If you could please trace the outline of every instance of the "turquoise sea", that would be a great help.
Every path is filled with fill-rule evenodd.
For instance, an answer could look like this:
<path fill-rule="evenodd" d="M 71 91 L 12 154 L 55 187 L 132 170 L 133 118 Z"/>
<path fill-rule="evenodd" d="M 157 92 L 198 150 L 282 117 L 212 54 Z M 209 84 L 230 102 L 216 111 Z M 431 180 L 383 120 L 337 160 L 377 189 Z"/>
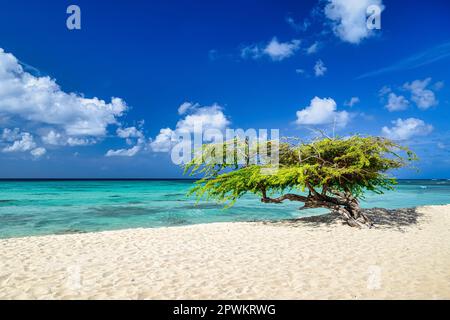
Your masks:
<path fill-rule="evenodd" d="M 300 203 L 287 202 L 283 204 L 262 204 L 257 197 L 250 195 L 244 197 L 229 209 L 223 209 L 222 205 L 210 202 L 200 202 L 196 205 L 195 199 L 186 197 L 186 193 L 194 181 L 186 180 L 117 180 L 15 181 L 0 181 L 0 238 L 50 234 L 58 234 L 144 227 L 162 227 L 214 222 L 268 220 L 288 219 L 327 212 L 322 210 L 307 210 L 299 211 Z M 396 190 L 382 195 L 368 193 L 361 206 L 368 208 L 373 207 L 398 208 L 450 203 L 450 180 L 400 180 Z"/>

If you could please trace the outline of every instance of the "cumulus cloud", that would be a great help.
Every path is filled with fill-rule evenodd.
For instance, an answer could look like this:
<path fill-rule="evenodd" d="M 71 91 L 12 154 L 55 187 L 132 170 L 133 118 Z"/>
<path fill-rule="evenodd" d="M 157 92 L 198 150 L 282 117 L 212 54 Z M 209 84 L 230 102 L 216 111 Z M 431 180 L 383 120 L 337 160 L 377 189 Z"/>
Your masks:
<path fill-rule="evenodd" d="M 436 97 L 433 91 L 427 88 L 431 82 L 431 78 L 427 78 L 423 80 L 416 80 L 410 83 L 404 83 L 403 88 L 411 93 L 411 100 L 416 103 L 416 104 L 420 109 L 425 110 L 429 108 L 438 104 Z"/>
<path fill-rule="evenodd" d="M 49 145 L 63 145 L 64 143 L 64 139 L 62 134 L 57 132 L 53 130 L 50 130 L 46 135 L 42 136 L 42 138 L 43 142 Z"/>
<path fill-rule="evenodd" d="M 382 134 L 388 138 L 395 140 L 407 140 L 415 136 L 423 136 L 427 135 L 433 131 L 433 126 L 425 123 L 423 120 L 415 118 L 409 118 L 404 120 L 400 118 L 392 122 L 395 126 L 391 127 L 386 126 L 382 128 Z"/>
<path fill-rule="evenodd" d="M 337 111 L 337 106 L 335 101 L 331 98 L 324 98 L 314 97 L 311 101 L 309 106 L 296 112 L 297 118 L 296 123 L 302 125 L 318 125 L 331 124 L 335 123 L 338 127 L 345 127 L 349 122 L 351 117 L 349 112 L 343 111 Z"/>
<path fill-rule="evenodd" d="M 271 57 L 273 61 L 278 61 L 282 60 L 291 56 L 299 49 L 300 41 L 295 39 L 290 42 L 280 42 L 274 37 L 269 43 L 264 50 L 264 53 Z"/>
<path fill-rule="evenodd" d="M 66 143 L 67 145 L 72 146 L 84 146 L 92 144 L 96 142 L 95 140 L 91 139 L 84 138 L 68 137 Z"/>
<path fill-rule="evenodd" d="M 4 153 L 29 152 L 34 158 L 38 158 L 46 153 L 46 148 L 38 147 L 34 139 L 33 135 L 28 132 L 21 132 L 19 128 L 10 129 L 8 128 L 4 128 L 0 137 L 0 144 L 5 145 L 1 150 Z"/>
<path fill-rule="evenodd" d="M 314 72 L 316 77 L 318 77 L 322 76 L 326 73 L 327 69 L 324 64 L 322 60 L 318 60 L 315 65 L 314 68 Z"/>
<path fill-rule="evenodd" d="M 172 145 L 176 140 L 175 133 L 172 129 L 168 128 L 163 128 L 162 130 L 161 128 L 159 133 L 156 137 L 151 143 L 151 147 L 153 151 L 158 152 L 166 152 L 170 151 Z"/>
<path fill-rule="evenodd" d="M 383 11 L 384 7 L 381 0 L 327 0 L 328 2 L 325 8 L 325 16 L 330 20 L 334 33 L 343 41 L 355 44 L 359 43 L 364 39 L 369 37 L 373 34 L 372 30 L 368 29 L 366 23 L 366 10 L 371 5 L 378 5 Z"/>
<path fill-rule="evenodd" d="M 241 53 L 241 58 L 249 58 L 256 59 L 260 58 L 264 56 L 270 57 L 274 61 L 280 61 L 292 56 L 299 50 L 300 46 L 300 40 L 295 39 L 289 42 L 279 42 L 275 36 L 268 44 L 263 47 L 256 45 L 252 45 L 242 48 Z"/>
<path fill-rule="evenodd" d="M 127 105 L 122 99 L 113 97 L 109 103 L 96 97 L 87 98 L 80 94 L 63 91 L 54 80 L 49 77 L 36 76 L 26 72 L 16 57 L 0 48 L 0 116 L 5 119 L 12 119 L 16 123 L 24 124 L 33 132 L 45 132 L 42 138 L 43 142 L 54 145 L 83 145 L 91 143 L 106 135 L 108 126 L 119 124 L 118 118 L 122 116 L 127 109 Z M 42 153 L 41 149 L 34 154 Z M 15 145 L 19 148 L 20 142 Z"/>
<path fill-rule="evenodd" d="M 141 147 L 140 145 L 136 145 L 131 148 L 127 149 L 109 150 L 107 152 L 105 156 L 108 157 L 118 157 L 116 156 L 123 157 L 132 157 L 136 155 L 141 149 Z"/>
<path fill-rule="evenodd" d="M 177 122 L 175 129 L 167 128 L 161 129 L 160 132 L 150 144 L 153 151 L 158 152 L 165 152 L 169 151 L 173 143 L 177 141 L 177 137 L 179 133 L 202 133 L 199 131 L 204 131 L 210 129 L 216 129 L 222 131 L 231 123 L 224 113 L 222 107 L 217 104 L 214 104 L 210 106 L 201 106 L 196 103 L 194 108 L 189 108 L 188 114 Z"/>
<path fill-rule="evenodd" d="M 351 107 L 360 102 L 360 101 L 359 97 L 352 97 L 350 100 L 345 102 L 344 105 L 347 106 Z"/>
<path fill-rule="evenodd" d="M 34 149 L 30 152 L 33 157 L 38 158 L 42 156 L 46 153 L 46 149 L 42 147 L 37 147 L 39 148 Z"/>
<path fill-rule="evenodd" d="M 222 107 L 217 104 L 213 104 L 212 106 L 198 107 L 193 110 L 191 114 L 189 114 L 183 119 L 179 121 L 176 126 L 178 130 L 183 131 L 194 132 L 200 124 L 203 130 L 210 129 L 217 129 L 221 130 L 225 129 L 230 122 L 225 115 L 223 111 Z"/>
<path fill-rule="evenodd" d="M 126 139 L 129 138 L 141 138 L 144 136 L 142 132 L 140 130 L 133 126 L 133 127 L 122 128 L 118 128 L 116 131 L 118 137 Z"/>
<path fill-rule="evenodd" d="M 388 96 L 388 101 L 384 108 L 388 109 L 391 112 L 395 111 L 399 111 L 406 110 L 409 106 L 409 102 L 404 96 L 400 95 L 396 95 L 396 94 L 391 92 Z"/>
<path fill-rule="evenodd" d="M 132 145 L 134 144 L 134 146 L 130 148 L 126 149 L 121 149 L 115 150 L 111 149 L 106 152 L 105 157 L 117 157 L 115 156 L 124 157 L 132 157 L 138 154 L 141 150 L 145 150 L 147 148 L 146 143 L 146 139 L 144 134 L 141 129 L 139 129 L 134 126 L 131 127 L 119 128 L 116 131 L 117 137 L 121 138 L 126 140 L 127 144 Z"/>
<path fill-rule="evenodd" d="M 9 142 L 17 140 L 21 136 L 20 133 L 20 129 L 18 128 L 11 129 L 7 128 L 4 128 L 2 132 L 1 139 L 1 140 Z"/>
<path fill-rule="evenodd" d="M 54 130 L 50 130 L 45 134 L 41 136 L 41 138 L 44 144 L 56 146 L 83 146 L 93 144 L 97 141 L 95 139 L 83 138 L 67 136 L 65 133 L 61 133 Z"/>
<path fill-rule="evenodd" d="M 36 147 L 36 144 L 33 137 L 30 133 L 26 132 L 24 132 L 20 134 L 20 138 L 16 140 L 10 145 L 2 149 L 3 152 L 21 152 L 28 151 Z"/>

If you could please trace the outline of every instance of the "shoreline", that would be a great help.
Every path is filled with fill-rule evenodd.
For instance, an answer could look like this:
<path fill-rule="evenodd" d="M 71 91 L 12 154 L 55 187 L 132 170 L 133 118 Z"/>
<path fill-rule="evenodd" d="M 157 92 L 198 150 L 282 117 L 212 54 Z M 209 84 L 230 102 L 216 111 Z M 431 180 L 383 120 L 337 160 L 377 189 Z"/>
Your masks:
<path fill-rule="evenodd" d="M 54 233 L 34 235 L 17 236 L 2 238 L 0 236 L 0 242 L 5 240 L 16 239 L 41 238 L 42 237 L 59 236 L 82 235 L 115 232 L 139 230 L 170 229 L 175 228 L 187 228 L 197 226 L 221 224 L 277 224 L 311 222 L 323 223 L 327 224 L 331 222 L 340 223 L 341 221 L 343 225 L 347 226 L 341 219 L 339 215 L 335 215 L 331 213 L 319 214 L 314 214 L 301 217 L 276 220 L 260 220 L 238 221 L 230 221 L 208 222 L 196 223 L 180 225 L 161 226 L 151 227 L 136 227 L 126 228 L 110 229 L 94 231 L 86 231 L 78 230 L 75 232 Z M 368 209 L 366 208 L 362 208 L 363 211 L 373 217 L 373 211 L 381 212 L 384 216 L 390 212 L 393 212 L 413 210 L 430 207 L 443 207 L 450 206 L 450 202 L 449 204 L 435 205 L 430 205 L 415 207 L 410 207 L 394 209 L 389 209 L 376 207 Z"/>
<path fill-rule="evenodd" d="M 343 224 L 329 214 L 281 221 L 225 222 L 154 228 L 139 228 L 58 235 L 47 235 L 0 239 L 0 299 L 241 299 L 419 299 L 450 298 L 450 205 L 393 210 L 369 209 L 368 214 L 377 217 L 375 229 L 355 229 Z"/>

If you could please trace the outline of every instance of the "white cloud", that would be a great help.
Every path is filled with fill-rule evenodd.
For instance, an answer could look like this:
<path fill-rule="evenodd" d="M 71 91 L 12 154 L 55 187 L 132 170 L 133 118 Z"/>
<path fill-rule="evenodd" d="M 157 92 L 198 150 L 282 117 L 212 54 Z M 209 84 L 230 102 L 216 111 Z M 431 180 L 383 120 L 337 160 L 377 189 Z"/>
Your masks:
<path fill-rule="evenodd" d="M 30 152 L 33 157 L 38 158 L 42 156 L 46 153 L 46 149 L 41 147 L 37 147 L 39 148 L 34 149 Z"/>
<path fill-rule="evenodd" d="M 0 139 L 9 142 L 14 141 L 20 138 L 20 130 L 19 128 L 15 128 L 12 130 L 8 128 L 4 128 Z"/>
<path fill-rule="evenodd" d="M 298 74 L 304 74 L 305 72 L 305 70 L 303 69 L 299 69 L 301 68 L 297 69 L 294 71 Z"/>
<path fill-rule="evenodd" d="M 117 136 L 120 138 L 125 139 L 127 144 L 130 145 L 134 144 L 134 146 L 128 149 L 108 150 L 105 156 L 108 157 L 118 156 L 127 157 L 132 157 L 136 155 L 141 151 L 147 149 L 146 140 L 144 133 L 139 129 L 134 126 L 130 127 L 116 129 Z"/>
<path fill-rule="evenodd" d="M 105 156 L 108 157 L 114 157 L 118 156 L 123 157 L 132 157 L 136 155 L 141 149 L 141 147 L 140 145 L 136 145 L 131 148 L 127 149 L 109 150 L 107 152 Z"/>
<path fill-rule="evenodd" d="M 188 113 L 184 118 L 178 121 L 174 130 L 167 128 L 161 129 L 160 132 L 150 144 L 153 151 L 158 152 L 165 152 L 169 151 L 171 147 L 177 140 L 178 133 L 192 133 L 196 132 L 199 133 L 199 130 L 204 131 L 210 129 L 216 129 L 222 131 L 231 123 L 223 112 L 223 108 L 217 104 L 202 107 L 197 104 L 195 108 L 189 108 Z"/>
<path fill-rule="evenodd" d="M 404 120 L 400 118 L 392 122 L 394 126 L 390 128 L 386 126 L 382 128 L 382 134 L 387 137 L 394 140 L 407 140 L 415 136 L 422 136 L 427 135 L 432 132 L 433 126 L 425 123 L 423 120 L 415 118 L 409 118 Z"/>
<path fill-rule="evenodd" d="M 258 45 L 252 45 L 245 47 L 241 50 L 241 58 L 247 58 L 258 59 L 265 55 L 269 57 L 274 61 L 280 61 L 292 56 L 299 50 L 300 46 L 300 40 L 294 39 L 289 42 L 279 42 L 275 36 L 266 46 L 262 48 Z"/>
<path fill-rule="evenodd" d="M 273 61 L 280 61 L 291 56 L 298 50 L 300 45 L 300 41 L 295 39 L 290 42 L 285 42 L 283 43 L 278 41 L 276 37 L 274 37 L 269 43 L 264 50 L 264 53 L 271 57 Z"/>
<path fill-rule="evenodd" d="M 199 107 L 193 110 L 193 113 L 189 114 L 183 119 L 179 121 L 176 126 L 177 130 L 192 132 L 198 127 L 201 126 L 203 130 L 210 129 L 210 128 L 215 129 L 223 130 L 230 122 L 222 111 L 222 107 L 214 103 L 212 106 Z"/>
<path fill-rule="evenodd" d="M 36 144 L 33 137 L 30 133 L 26 132 L 22 132 L 24 133 L 20 133 L 20 138 L 14 141 L 11 145 L 4 147 L 2 151 L 6 153 L 11 152 L 23 152 L 28 151 L 36 147 Z"/>
<path fill-rule="evenodd" d="M 0 143 L 5 144 L 8 144 L 0 150 L 5 153 L 25 152 L 30 151 L 30 153 L 34 158 L 38 158 L 46 153 L 46 149 L 42 147 L 38 147 L 34 139 L 33 135 L 28 132 L 21 132 L 19 128 L 15 128 L 12 130 L 8 128 L 4 128 L 0 137 Z"/>
<path fill-rule="evenodd" d="M 44 143 L 48 145 L 59 146 L 84 146 L 92 144 L 96 143 L 95 139 L 82 138 L 76 137 L 67 136 L 66 134 L 58 132 L 54 130 L 50 130 L 47 134 L 41 136 L 41 138 Z"/>
<path fill-rule="evenodd" d="M 144 136 L 142 132 L 140 130 L 133 126 L 133 127 L 122 128 L 118 128 L 116 131 L 118 137 L 126 139 L 127 138 L 141 138 Z"/>
<path fill-rule="evenodd" d="M 84 146 L 89 145 L 95 143 L 95 140 L 84 138 L 68 137 L 66 143 L 67 145 L 72 146 Z"/>
<path fill-rule="evenodd" d="M 308 54 L 312 54 L 317 52 L 318 48 L 318 42 L 313 43 L 310 47 L 309 46 L 306 50 L 307 55 Z"/>
<path fill-rule="evenodd" d="M 47 144 L 52 145 L 63 145 L 64 143 L 62 134 L 54 131 L 55 130 L 50 130 L 46 135 L 42 136 L 42 141 Z"/>
<path fill-rule="evenodd" d="M 350 100 L 345 102 L 344 105 L 347 106 L 351 107 L 360 102 L 360 101 L 359 97 L 352 97 Z"/>
<path fill-rule="evenodd" d="M 315 65 L 314 68 L 315 76 L 318 77 L 322 76 L 326 73 L 327 69 L 324 64 L 322 60 L 318 60 Z"/>
<path fill-rule="evenodd" d="M 378 5 L 383 11 L 384 7 L 381 0 L 328 0 L 328 3 L 325 8 L 325 14 L 328 19 L 330 19 L 334 33 L 343 41 L 355 44 L 359 43 L 364 39 L 369 37 L 374 33 L 368 29 L 366 23 L 366 10 L 371 5 Z"/>
<path fill-rule="evenodd" d="M 433 106 L 437 106 L 439 102 L 437 99 L 435 94 L 432 89 L 437 90 L 443 87 L 443 82 L 437 82 L 432 85 L 431 82 L 432 78 L 425 78 L 427 79 L 408 82 L 404 83 L 401 89 L 404 91 L 408 91 L 411 95 L 410 100 L 414 102 L 419 109 L 425 110 Z M 387 104 L 384 106 L 390 111 L 398 111 L 405 110 L 410 106 L 410 101 L 402 95 L 398 95 L 393 92 L 390 87 L 385 86 L 379 91 L 379 95 L 384 101 L 384 97 L 387 95 Z"/>
<path fill-rule="evenodd" d="M 160 132 L 156 137 L 150 144 L 153 151 L 158 152 L 166 152 L 170 151 L 172 145 L 175 141 L 175 133 L 172 129 L 168 128 L 162 128 L 164 129 L 160 129 Z"/>
<path fill-rule="evenodd" d="M 48 77 L 40 77 L 32 75 L 24 70 L 16 57 L 0 48 L 0 114 L 2 118 L 13 119 L 15 123 L 24 124 L 30 131 L 41 135 L 42 130 L 47 133 L 41 138 L 45 143 L 55 145 L 82 145 L 95 143 L 97 138 L 105 137 L 109 125 L 119 124 L 118 119 L 127 109 L 126 103 L 119 98 L 112 98 L 110 103 L 98 98 L 86 98 L 81 94 L 64 92 L 58 85 L 55 80 Z M 15 147 L 20 148 L 19 141 Z M 38 153 L 43 151 L 35 151 Z"/>
<path fill-rule="evenodd" d="M 178 109 L 178 114 L 180 115 L 184 114 L 191 109 L 195 108 L 199 106 L 200 105 L 189 102 L 185 102 L 181 104 Z"/>
<path fill-rule="evenodd" d="M 409 106 L 409 101 L 403 96 L 399 95 L 399 96 L 394 93 L 390 92 L 388 96 L 388 101 L 384 108 L 388 109 L 391 112 L 395 111 L 399 111 L 406 110 Z"/>
<path fill-rule="evenodd" d="M 416 103 L 419 108 L 423 110 L 427 109 L 438 104 L 438 102 L 435 96 L 434 92 L 427 88 L 431 81 L 431 78 L 427 78 L 423 80 L 416 80 L 410 83 L 404 83 L 403 88 L 411 92 L 411 100 Z"/>
<path fill-rule="evenodd" d="M 126 111 L 128 107 L 122 99 L 113 97 L 109 103 L 96 97 L 87 98 L 80 94 L 63 91 L 54 79 L 29 73 L 14 55 L 6 52 L 0 48 L 0 117 L 3 126 L 13 123 L 27 128 L 28 133 L 21 133 L 20 129 L 4 129 L 1 136 L 3 144 L 10 142 L 11 143 L 2 149 L 4 152 L 25 151 L 30 151 L 35 158 L 48 152 L 45 148 L 36 146 L 39 140 L 34 141 L 34 137 L 40 136 L 40 140 L 45 144 L 56 146 L 82 146 L 96 143 L 102 138 L 106 137 L 109 125 L 116 125 L 121 126 L 119 119 Z M 145 139 L 132 129 L 127 133 L 126 128 L 117 135 L 129 135 L 136 139 Z"/>
<path fill-rule="evenodd" d="M 345 127 L 350 120 L 351 117 L 349 112 L 343 111 L 337 111 L 337 106 L 335 101 L 331 98 L 324 98 L 314 97 L 311 101 L 310 105 L 296 113 L 297 117 L 296 123 L 302 125 L 316 125 L 331 124 L 335 123 L 338 127 Z"/>

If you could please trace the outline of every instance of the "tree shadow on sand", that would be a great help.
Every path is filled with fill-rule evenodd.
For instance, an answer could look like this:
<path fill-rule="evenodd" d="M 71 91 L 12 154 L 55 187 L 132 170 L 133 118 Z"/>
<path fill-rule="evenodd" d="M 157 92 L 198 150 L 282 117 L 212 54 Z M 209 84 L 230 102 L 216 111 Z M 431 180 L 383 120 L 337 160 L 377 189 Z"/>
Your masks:
<path fill-rule="evenodd" d="M 419 219 L 422 215 L 422 213 L 418 212 L 416 208 L 393 209 L 375 208 L 363 209 L 364 213 L 370 218 L 374 225 L 374 229 L 396 229 L 400 231 L 405 227 L 417 224 Z M 294 227 L 306 226 L 311 227 L 318 228 L 335 224 L 345 224 L 340 215 L 331 213 L 322 215 L 278 221 L 264 221 L 263 224 L 280 225 Z"/>

